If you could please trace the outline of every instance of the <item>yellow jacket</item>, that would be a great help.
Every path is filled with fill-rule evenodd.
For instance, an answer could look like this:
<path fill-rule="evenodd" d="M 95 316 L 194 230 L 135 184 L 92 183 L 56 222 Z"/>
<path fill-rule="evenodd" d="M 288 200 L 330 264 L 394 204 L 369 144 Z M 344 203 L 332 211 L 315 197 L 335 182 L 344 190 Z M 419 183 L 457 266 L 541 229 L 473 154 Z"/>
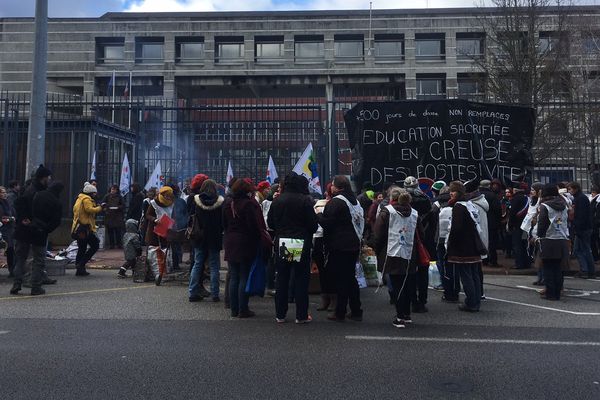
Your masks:
<path fill-rule="evenodd" d="M 80 193 L 74 205 L 73 210 L 73 215 L 72 232 L 74 231 L 77 223 L 78 222 L 84 225 L 89 225 L 92 232 L 96 232 L 96 214 L 102 211 L 102 206 L 96 206 L 95 203 L 89 195 L 82 193 Z"/>

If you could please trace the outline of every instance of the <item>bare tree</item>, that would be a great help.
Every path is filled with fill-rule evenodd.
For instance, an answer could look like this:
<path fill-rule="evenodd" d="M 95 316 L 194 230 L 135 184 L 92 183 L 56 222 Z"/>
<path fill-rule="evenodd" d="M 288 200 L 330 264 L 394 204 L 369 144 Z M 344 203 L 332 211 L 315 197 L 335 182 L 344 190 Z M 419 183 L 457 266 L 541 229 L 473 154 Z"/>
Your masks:
<path fill-rule="evenodd" d="M 555 134 L 558 128 L 562 126 L 566 116 L 562 115 L 562 107 L 556 107 L 556 101 L 565 102 L 572 97 L 572 89 L 569 71 L 569 47 L 572 23 L 569 7 L 564 5 L 558 0 L 492 0 L 494 9 L 480 17 L 478 23 L 484 28 L 487 51 L 485 56 L 474 60 L 478 69 L 483 72 L 482 79 L 490 100 L 501 103 L 526 105 L 535 108 L 537 115 L 533 154 L 536 163 L 540 163 L 552 157 L 563 144 L 571 139 L 568 134 Z"/>

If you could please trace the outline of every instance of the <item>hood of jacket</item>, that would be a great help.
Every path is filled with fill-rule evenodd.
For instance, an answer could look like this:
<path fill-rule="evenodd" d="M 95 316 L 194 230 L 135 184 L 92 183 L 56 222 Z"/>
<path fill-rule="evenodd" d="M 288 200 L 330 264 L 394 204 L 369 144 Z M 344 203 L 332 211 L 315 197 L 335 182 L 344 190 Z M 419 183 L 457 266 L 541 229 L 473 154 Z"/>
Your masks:
<path fill-rule="evenodd" d="M 412 212 L 412 208 L 408 205 L 400 205 L 396 203 L 397 204 L 392 204 L 392 205 L 397 212 L 402 216 L 405 217 L 405 218 L 410 216 Z"/>
<path fill-rule="evenodd" d="M 472 194 L 475 196 L 470 198 L 470 201 L 482 209 L 487 213 L 489 210 L 489 204 L 485 198 L 484 194 L 478 193 L 480 192 L 476 192 Z"/>
<path fill-rule="evenodd" d="M 125 224 L 127 234 L 128 233 L 138 233 L 138 221 L 133 219 L 128 219 Z"/>
<path fill-rule="evenodd" d="M 340 195 L 341 195 L 345 197 L 351 204 L 356 205 L 358 204 L 358 201 L 356 196 L 353 192 L 349 191 L 344 191 L 339 193 L 335 196 Z"/>
<path fill-rule="evenodd" d="M 566 207 L 566 202 L 560 195 L 555 197 L 544 199 L 543 199 L 542 203 L 547 205 L 553 209 L 557 211 L 563 211 Z"/>
<path fill-rule="evenodd" d="M 79 193 L 77 200 L 83 201 L 83 200 L 87 198 L 88 199 L 93 200 L 93 199 L 90 195 L 83 193 Z"/>
<path fill-rule="evenodd" d="M 209 211 L 216 209 L 223 204 L 224 200 L 223 196 L 212 196 L 206 193 L 201 193 L 198 195 L 194 196 L 194 201 L 197 206 L 204 210 Z"/>
<path fill-rule="evenodd" d="M 448 206 L 448 203 L 450 199 L 450 194 L 448 193 L 445 193 L 441 194 L 434 200 L 440 203 L 440 207 L 444 207 Z"/>

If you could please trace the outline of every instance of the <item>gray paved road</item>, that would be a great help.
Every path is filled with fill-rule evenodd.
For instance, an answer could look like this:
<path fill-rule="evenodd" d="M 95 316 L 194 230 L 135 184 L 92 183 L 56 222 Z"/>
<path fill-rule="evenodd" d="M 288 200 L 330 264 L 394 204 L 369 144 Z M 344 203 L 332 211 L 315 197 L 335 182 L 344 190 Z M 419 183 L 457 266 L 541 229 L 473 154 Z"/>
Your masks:
<path fill-rule="evenodd" d="M 231 320 L 221 303 L 188 303 L 185 287 L 140 285 L 114 278 L 115 271 L 97 271 L 88 279 L 77 279 L 70 272 L 43 297 L 8 296 L 9 283 L 0 276 L 0 399 L 163 399 L 167 398 L 320 399 L 410 398 L 415 399 L 600 399 L 600 281 L 566 280 L 568 298 L 559 302 L 545 302 L 531 290 L 532 277 L 487 277 L 486 300 L 479 315 L 459 313 L 454 305 L 441 303 L 439 292 L 430 291 L 429 314 L 414 315 L 414 325 L 402 331 L 391 326 L 393 311 L 386 301 L 387 293 L 362 290 L 365 316 L 363 323 L 332 323 L 325 320 L 325 315 L 314 311 L 315 322 L 306 326 L 274 324 L 272 299 L 253 299 L 251 305 L 259 316 L 252 320 Z"/>

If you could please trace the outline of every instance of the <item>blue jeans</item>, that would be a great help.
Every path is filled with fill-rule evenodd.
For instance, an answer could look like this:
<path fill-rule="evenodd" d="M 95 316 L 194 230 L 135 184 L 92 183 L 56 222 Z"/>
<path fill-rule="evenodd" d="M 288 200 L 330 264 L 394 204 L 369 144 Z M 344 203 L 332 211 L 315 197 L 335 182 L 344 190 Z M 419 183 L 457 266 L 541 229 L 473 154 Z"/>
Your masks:
<path fill-rule="evenodd" d="M 214 298 L 219 297 L 220 251 L 216 250 L 209 250 L 201 248 L 194 248 L 194 264 L 190 275 L 189 292 L 189 297 L 195 297 L 199 296 L 199 292 L 202 285 L 202 279 L 204 272 L 204 264 L 207 257 L 210 270 L 211 282 L 211 293 Z"/>
<path fill-rule="evenodd" d="M 590 229 L 575 234 L 574 253 L 578 260 L 580 266 L 580 270 L 591 275 L 595 274 L 595 268 L 592 254 L 591 249 L 591 238 L 592 230 Z"/>
<path fill-rule="evenodd" d="M 243 263 L 229 262 L 229 267 L 230 279 L 229 286 L 231 315 L 236 318 L 240 313 L 249 311 L 249 297 L 245 290 L 251 267 L 251 263 L 245 264 Z"/>
<path fill-rule="evenodd" d="M 465 305 L 470 309 L 475 310 L 479 310 L 481 301 L 481 283 L 478 268 L 480 264 L 478 263 L 471 263 L 467 264 L 455 264 L 456 268 L 459 273 L 465 295 Z"/>

